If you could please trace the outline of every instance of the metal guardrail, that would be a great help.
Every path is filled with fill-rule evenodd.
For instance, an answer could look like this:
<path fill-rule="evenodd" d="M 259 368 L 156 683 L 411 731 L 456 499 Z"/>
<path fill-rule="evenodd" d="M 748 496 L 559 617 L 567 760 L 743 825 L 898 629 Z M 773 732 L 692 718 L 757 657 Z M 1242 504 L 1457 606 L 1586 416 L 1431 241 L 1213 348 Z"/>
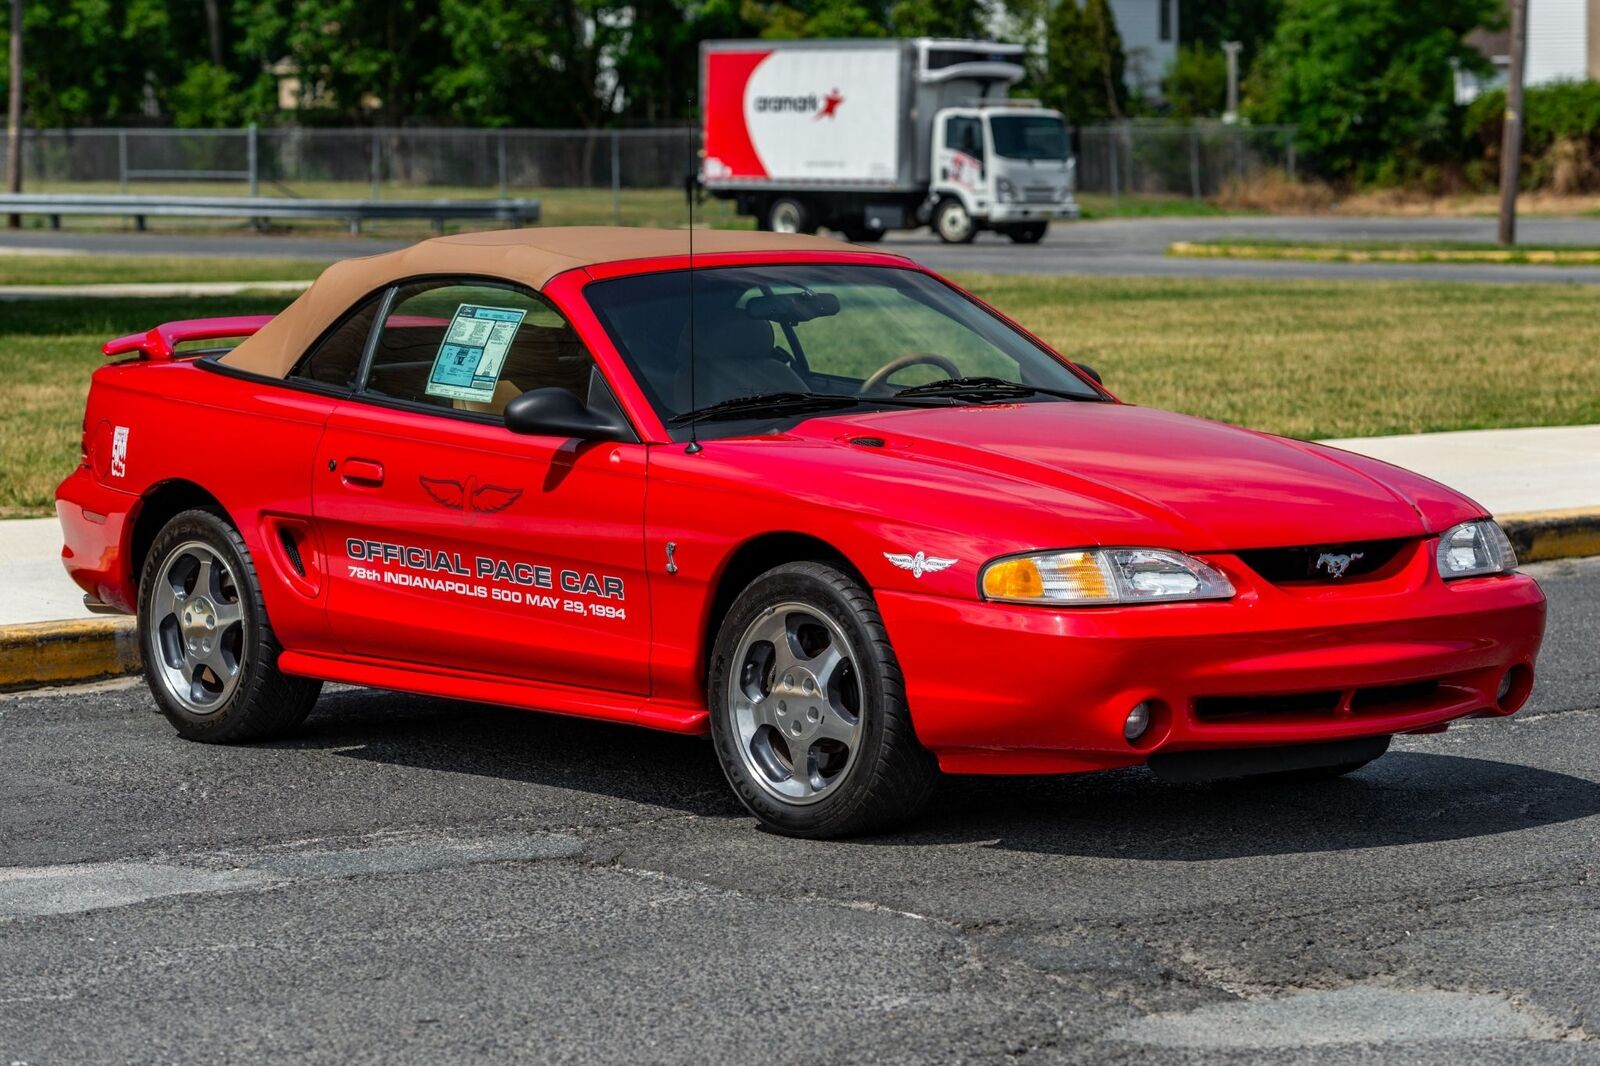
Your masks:
<path fill-rule="evenodd" d="M 48 215 L 51 228 L 58 229 L 63 216 L 111 216 L 132 218 L 138 230 L 144 230 L 147 217 L 216 217 L 245 218 L 262 222 L 276 218 L 347 220 L 352 234 L 359 234 L 362 222 L 383 219 L 431 219 L 435 233 L 443 231 L 445 219 L 488 220 L 522 225 L 536 223 L 540 217 L 540 201 L 531 199 L 427 200 L 300 199 L 283 197 L 199 197 L 180 195 L 97 195 L 36 193 L 32 194 L 0 194 L 0 214 Z"/>

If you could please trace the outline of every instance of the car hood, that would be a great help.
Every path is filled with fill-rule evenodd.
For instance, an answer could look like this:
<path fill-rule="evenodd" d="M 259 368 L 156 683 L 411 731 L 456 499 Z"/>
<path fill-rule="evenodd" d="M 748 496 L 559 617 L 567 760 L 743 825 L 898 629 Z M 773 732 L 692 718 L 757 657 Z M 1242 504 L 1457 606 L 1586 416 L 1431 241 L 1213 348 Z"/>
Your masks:
<path fill-rule="evenodd" d="M 1082 528 L 1071 543 L 1136 543 L 1201 550 L 1328 544 L 1421 535 L 1483 512 L 1471 501 L 1422 477 L 1349 453 L 1165 411 L 1117 403 L 1043 402 L 1037 403 L 882 411 L 809 420 L 794 428 L 794 437 L 824 440 L 909 467 L 898 476 L 921 480 L 933 494 L 959 486 L 964 508 L 980 497 L 986 506 L 1024 508 L 1039 517 L 1056 516 Z"/>

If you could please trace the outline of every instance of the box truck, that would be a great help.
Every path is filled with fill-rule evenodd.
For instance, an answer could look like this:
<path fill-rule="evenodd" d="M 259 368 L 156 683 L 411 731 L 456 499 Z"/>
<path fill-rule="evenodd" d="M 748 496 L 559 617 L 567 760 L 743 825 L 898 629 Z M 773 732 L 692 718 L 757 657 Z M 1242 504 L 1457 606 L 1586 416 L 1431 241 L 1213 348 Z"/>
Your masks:
<path fill-rule="evenodd" d="M 1074 169 L 1064 117 L 1031 101 L 1007 99 L 1007 91 L 1024 76 L 1020 45 L 934 39 L 709 41 L 701 48 L 701 95 L 704 127 L 701 181 L 711 196 L 734 201 L 740 214 L 753 215 L 763 229 L 809 233 L 823 225 L 859 242 L 877 240 L 887 231 L 928 226 L 946 243 L 968 243 L 981 229 L 997 230 L 1019 243 L 1038 242 L 1054 219 L 1075 218 Z"/>

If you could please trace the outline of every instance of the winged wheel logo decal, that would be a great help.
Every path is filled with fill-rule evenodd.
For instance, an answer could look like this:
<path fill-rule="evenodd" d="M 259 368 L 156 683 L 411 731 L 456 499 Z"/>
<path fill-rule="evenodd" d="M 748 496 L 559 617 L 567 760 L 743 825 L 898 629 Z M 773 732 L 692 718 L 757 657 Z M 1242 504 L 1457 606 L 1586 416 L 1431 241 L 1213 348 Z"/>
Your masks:
<path fill-rule="evenodd" d="M 487 484 L 479 485 L 474 477 L 468 477 L 465 482 L 452 479 L 439 479 L 419 476 L 419 483 L 428 496 L 445 508 L 467 512 L 469 516 L 475 513 L 491 514 L 504 511 L 516 502 L 523 494 L 523 489 Z"/>
<path fill-rule="evenodd" d="M 924 573 L 937 573 L 955 565 L 959 560 L 951 558 L 928 557 L 924 551 L 918 551 L 915 555 L 884 552 L 884 556 L 892 565 L 911 572 L 914 578 L 920 579 Z"/>

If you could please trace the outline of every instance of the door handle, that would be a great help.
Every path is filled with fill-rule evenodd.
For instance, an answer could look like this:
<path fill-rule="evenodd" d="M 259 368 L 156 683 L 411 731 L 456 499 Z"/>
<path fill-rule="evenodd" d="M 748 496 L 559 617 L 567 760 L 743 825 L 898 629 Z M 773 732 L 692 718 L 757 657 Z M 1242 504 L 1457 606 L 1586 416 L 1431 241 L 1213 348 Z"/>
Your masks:
<path fill-rule="evenodd" d="M 380 462 L 370 460 L 347 458 L 342 465 L 342 479 L 347 484 L 366 486 L 379 486 L 383 484 L 384 471 Z"/>

